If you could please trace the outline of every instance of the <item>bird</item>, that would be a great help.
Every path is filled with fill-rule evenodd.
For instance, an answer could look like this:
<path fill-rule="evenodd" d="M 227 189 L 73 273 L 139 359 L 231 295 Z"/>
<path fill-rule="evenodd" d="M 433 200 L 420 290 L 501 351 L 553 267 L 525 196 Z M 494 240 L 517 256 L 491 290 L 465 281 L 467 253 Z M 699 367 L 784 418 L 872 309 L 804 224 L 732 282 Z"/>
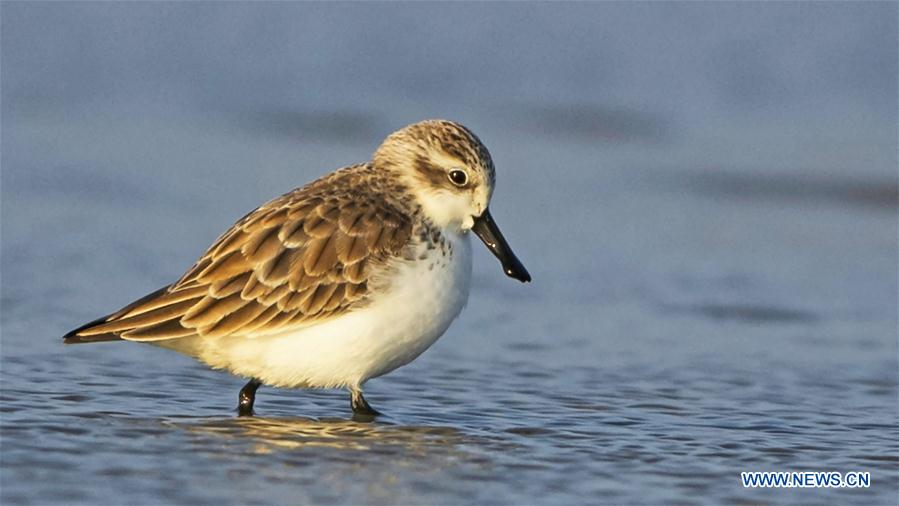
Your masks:
<path fill-rule="evenodd" d="M 127 305 L 117 311 L 76 328 L 63 337 L 66 344 L 124 341 L 147 343 L 186 354 L 207 366 L 249 379 L 238 395 L 238 416 L 253 416 L 256 391 L 262 384 L 274 387 L 348 390 L 353 416 L 371 419 L 381 414 L 363 398 L 363 384 L 413 361 L 442 336 L 468 302 L 472 267 L 471 233 L 475 234 L 500 261 L 505 274 L 524 283 L 532 281 L 530 274 L 511 249 L 488 209 L 495 186 L 495 169 L 489 150 L 473 132 L 456 121 L 426 119 L 393 132 L 379 145 L 368 162 L 344 167 L 269 201 L 244 216 L 219 237 L 178 280 Z"/>

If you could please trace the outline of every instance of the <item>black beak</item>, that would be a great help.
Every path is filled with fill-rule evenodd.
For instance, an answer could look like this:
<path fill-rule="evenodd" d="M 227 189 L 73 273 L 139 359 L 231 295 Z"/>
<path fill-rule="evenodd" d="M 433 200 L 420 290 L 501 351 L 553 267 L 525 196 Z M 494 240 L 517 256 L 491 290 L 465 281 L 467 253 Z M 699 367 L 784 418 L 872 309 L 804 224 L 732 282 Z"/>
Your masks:
<path fill-rule="evenodd" d="M 480 216 L 475 218 L 472 230 L 484 243 L 488 248 L 500 261 L 506 275 L 522 282 L 531 282 L 531 277 L 526 269 L 512 251 L 489 212 L 488 208 Z"/>

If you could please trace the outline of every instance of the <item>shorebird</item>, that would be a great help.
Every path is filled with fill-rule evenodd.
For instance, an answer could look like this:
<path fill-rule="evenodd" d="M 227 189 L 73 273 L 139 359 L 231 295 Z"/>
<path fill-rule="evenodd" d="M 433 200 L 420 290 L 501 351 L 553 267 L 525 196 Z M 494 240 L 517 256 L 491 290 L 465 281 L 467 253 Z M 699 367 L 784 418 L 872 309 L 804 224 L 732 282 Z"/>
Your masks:
<path fill-rule="evenodd" d="M 532 278 L 510 248 L 488 210 L 495 183 L 495 170 L 490 154 L 478 137 L 461 124 L 442 119 L 414 123 L 388 136 L 368 162 L 343 168 L 267 202 L 236 222 L 178 280 L 114 312 L 71 331 L 63 338 L 67 344 L 122 340 L 148 343 L 184 353 L 211 367 L 250 379 L 238 396 L 238 414 L 252 416 L 256 391 L 260 385 L 297 388 L 347 388 L 354 414 L 369 417 L 380 414 L 362 397 L 365 381 L 386 374 L 418 357 L 446 331 L 468 301 L 471 273 L 470 231 L 477 235 L 501 263 L 506 275 L 526 283 Z"/>

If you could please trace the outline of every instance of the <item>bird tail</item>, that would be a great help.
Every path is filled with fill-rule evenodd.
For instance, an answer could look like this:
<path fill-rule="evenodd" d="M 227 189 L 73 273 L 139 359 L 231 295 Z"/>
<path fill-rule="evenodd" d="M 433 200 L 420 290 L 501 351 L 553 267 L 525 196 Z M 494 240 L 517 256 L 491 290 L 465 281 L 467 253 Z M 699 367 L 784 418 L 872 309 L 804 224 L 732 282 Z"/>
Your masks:
<path fill-rule="evenodd" d="M 67 333 L 63 338 L 65 344 L 77 344 L 101 342 L 124 340 L 120 335 L 128 328 L 110 328 L 110 323 L 115 321 L 135 307 L 164 293 L 170 286 L 166 286 L 138 300 L 116 312 L 89 322 Z"/>
<path fill-rule="evenodd" d="M 112 332 L 90 335 L 81 335 L 82 332 L 86 332 L 99 325 L 107 323 L 111 315 L 109 315 L 90 322 L 67 333 L 63 338 L 65 344 L 76 344 L 124 340 L 117 334 Z"/>

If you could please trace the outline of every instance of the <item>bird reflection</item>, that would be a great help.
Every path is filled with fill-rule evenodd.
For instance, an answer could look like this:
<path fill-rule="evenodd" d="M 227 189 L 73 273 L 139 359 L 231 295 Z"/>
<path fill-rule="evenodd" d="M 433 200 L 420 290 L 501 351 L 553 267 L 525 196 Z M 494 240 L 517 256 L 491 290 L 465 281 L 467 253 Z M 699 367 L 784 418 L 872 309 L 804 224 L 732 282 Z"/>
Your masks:
<path fill-rule="evenodd" d="M 349 419 L 332 419 L 239 417 L 211 420 L 186 426 L 191 433 L 237 439 L 253 443 L 252 451 L 263 455 L 280 449 L 292 449 L 321 447 L 365 451 L 387 446 L 404 447 L 410 450 L 426 449 L 435 447 L 452 448 L 472 438 L 452 427 L 414 426 L 362 423 Z"/>

